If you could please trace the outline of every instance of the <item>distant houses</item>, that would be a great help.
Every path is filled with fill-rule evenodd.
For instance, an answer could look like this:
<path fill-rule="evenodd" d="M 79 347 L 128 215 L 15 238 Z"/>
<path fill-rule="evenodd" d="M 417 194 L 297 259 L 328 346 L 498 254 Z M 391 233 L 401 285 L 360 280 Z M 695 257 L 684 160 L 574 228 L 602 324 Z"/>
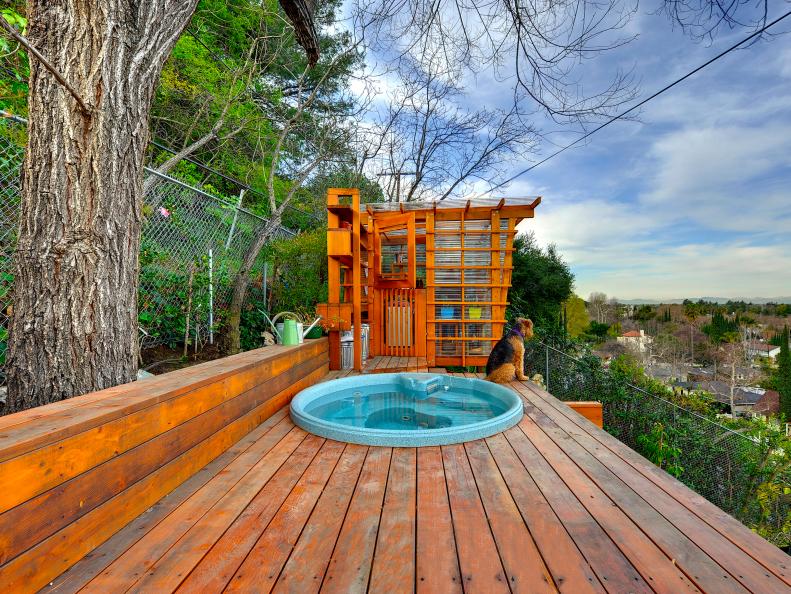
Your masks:
<path fill-rule="evenodd" d="M 629 348 L 642 352 L 647 351 L 653 340 L 651 337 L 645 334 L 643 329 L 625 332 L 616 338 L 617 342 Z"/>
<path fill-rule="evenodd" d="M 763 343 L 746 343 L 745 346 L 748 357 L 753 358 L 759 357 L 774 360 L 780 352 L 780 347 L 771 344 Z"/>
<path fill-rule="evenodd" d="M 759 387 L 747 386 L 734 386 L 733 396 L 734 402 L 734 408 L 733 413 L 739 415 L 746 415 L 754 411 L 754 407 L 765 395 L 767 390 Z M 730 407 L 730 385 L 726 382 L 718 380 L 698 382 L 696 389 L 703 390 L 712 394 L 717 402 L 727 407 Z"/>
<path fill-rule="evenodd" d="M 779 393 L 774 390 L 765 390 L 764 395 L 756 402 L 751 411 L 753 415 L 759 415 L 764 417 L 768 417 L 778 415 L 780 411 L 780 400 Z"/>

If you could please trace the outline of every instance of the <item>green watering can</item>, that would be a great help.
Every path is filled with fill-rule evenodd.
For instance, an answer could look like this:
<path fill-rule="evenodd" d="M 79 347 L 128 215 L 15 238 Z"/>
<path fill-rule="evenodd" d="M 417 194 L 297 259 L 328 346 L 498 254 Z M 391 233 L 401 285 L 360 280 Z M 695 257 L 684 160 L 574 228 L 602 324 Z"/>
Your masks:
<path fill-rule="evenodd" d="M 282 345 L 299 345 L 299 337 L 296 320 L 291 319 L 285 319 L 282 334 Z"/>

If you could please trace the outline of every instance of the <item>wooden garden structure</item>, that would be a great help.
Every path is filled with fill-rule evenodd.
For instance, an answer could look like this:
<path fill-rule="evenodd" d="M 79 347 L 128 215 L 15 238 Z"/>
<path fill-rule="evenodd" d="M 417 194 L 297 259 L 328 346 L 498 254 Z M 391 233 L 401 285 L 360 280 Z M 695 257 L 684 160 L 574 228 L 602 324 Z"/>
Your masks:
<path fill-rule="evenodd" d="M 421 366 L 484 366 L 493 344 L 502 336 L 511 281 L 513 242 L 517 226 L 524 218 L 532 218 L 541 198 L 492 198 L 430 202 L 361 204 L 358 189 L 335 189 L 328 190 L 328 302 L 317 308 L 330 334 L 330 369 L 341 369 L 341 332 L 354 329 L 353 368 L 363 369 L 362 336 L 363 324 L 369 327 L 368 359 L 387 357 L 414 364 L 386 365 L 388 371 Z"/>

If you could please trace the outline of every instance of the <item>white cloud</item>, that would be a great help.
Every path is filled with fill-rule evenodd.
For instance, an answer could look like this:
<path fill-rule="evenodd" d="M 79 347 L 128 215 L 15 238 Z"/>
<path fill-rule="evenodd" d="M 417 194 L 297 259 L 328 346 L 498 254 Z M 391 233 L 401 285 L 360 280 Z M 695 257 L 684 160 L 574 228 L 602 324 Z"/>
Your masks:
<path fill-rule="evenodd" d="M 625 200 L 579 197 L 579 187 L 570 195 L 553 191 L 553 183 L 542 189 L 547 197 L 534 218 L 521 223 L 520 231 L 533 230 L 542 244 L 555 243 L 577 275 L 577 292 L 584 295 L 598 289 L 623 298 L 675 298 L 687 296 L 781 296 L 791 294 L 791 192 L 786 175 L 771 175 L 791 166 L 791 126 L 785 125 L 698 127 L 688 126 L 657 136 L 644 157 L 637 159 L 648 190 Z M 599 182 L 591 192 L 605 196 L 609 183 Z"/>
<path fill-rule="evenodd" d="M 787 296 L 791 291 L 791 253 L 785 245 L 754 246 L 736 243 L 719 244 L 690 244 L 656 250 L 651 258 L 647 258 L 624 251 L 620 255 L 628 266 L 618 266 L 613 270 L 592 275 L 585 273 L 578 276 L 577 289 L 580 294 L 585 295 L 595 290 L 602 290 L 622 298 L 671 298 L 713 296 L 734 297 L 772 297 Z M 617 254 L 610 254 L 614 257 L 613 264 L 620 264 Z"/>

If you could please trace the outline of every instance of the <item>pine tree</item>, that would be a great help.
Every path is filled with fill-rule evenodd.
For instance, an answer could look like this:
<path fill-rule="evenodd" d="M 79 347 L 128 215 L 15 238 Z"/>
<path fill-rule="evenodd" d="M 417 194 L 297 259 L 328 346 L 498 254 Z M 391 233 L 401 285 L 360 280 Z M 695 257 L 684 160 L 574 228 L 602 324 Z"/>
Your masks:
<path fill-rule="evenodd" d="M 786 325 L 781 336 L 781 350 L 777 360 L 778 365 L 776 385 L 780 396 L 780 412 L 785 415 L 786 421 L 791 421 L 791 353 L 789 350 L 789 329 Z"/>

